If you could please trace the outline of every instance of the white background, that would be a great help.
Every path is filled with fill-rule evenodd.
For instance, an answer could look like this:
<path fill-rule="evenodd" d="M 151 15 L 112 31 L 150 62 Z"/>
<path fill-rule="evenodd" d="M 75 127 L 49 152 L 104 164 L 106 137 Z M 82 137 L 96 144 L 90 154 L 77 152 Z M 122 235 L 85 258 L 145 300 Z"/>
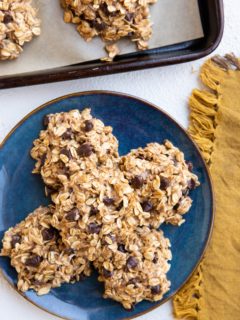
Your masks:
<path fill-rule="evenodd" d="M 198 79 L 198 70 L 203 61 L 202 59 L 197 61 L 180 65 L 115 75 L 50 84 L 22 88 L 3 90 L 0 91 L 0 141 L 21 118 L 36 107 L 49 100 L 65 94 L 80 91 L 98 89 L 113 90 L 128 93 L 149 100 L 168 112 L 181 124 L 187 128 L 188 120 L 187 101 L 192 89 L 200 85 Z M 0 275 L 0 320 L 54 320 L 59 318 L 54 317 L 39 309 L 23 299 L 18 293 L 11 288 Z M 239 16 L 240 8 L 240 0 L 225 0 L 225 30 L 222 42 L 215 53 L 223 54 L 234 51 L 240 57 L 240 20 Z M 138 318 L 142 320 L 158 319 L 167 320 L 173 319 L 171 312 L 171 301 L 146 315 Z"/>

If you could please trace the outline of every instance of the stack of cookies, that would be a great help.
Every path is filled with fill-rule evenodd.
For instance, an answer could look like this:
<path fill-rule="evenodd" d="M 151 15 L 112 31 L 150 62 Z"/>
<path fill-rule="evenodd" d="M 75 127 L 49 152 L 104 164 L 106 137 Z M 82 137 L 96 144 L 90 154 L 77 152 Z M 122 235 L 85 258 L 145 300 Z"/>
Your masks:
<path fill-rule="evenodd" d="M 170 281 L 166 278 L 171 258 L 170 243 L 159 228 L 164 222 L 179 226 L 184 222 L 183 215 L 189 211 L 192 201 L 188 193 L 199 185 L 197 176 L 192 173 L 192 164 L 185 161 L 183 153 L 166 140 L 163 144 L 151 143 L 144 148 L 133 150 L 126 156 L 118 157 L 118 141 L 112 133 L 112 128 L 103 124 L 101 120 L 92 117 L 89 108 L 81 112 L 75 110 L 45 116 L 44 120 L 45 130 L 42 130 L 31 151 L 31 155 L 36 161 L 33 172 L 41 175 L 45 186 L 46 195 L 51 196 L 52 205 L 38 208 L 23 221 L 6 232 L 3 241 L 2 255 L 9 256 L 12 264 L 18 272 L 18 289 L 22 291 L 33 289 L 39 294 L 47 294 L 51 288 L 60 286 L 64 282 L 73 282 L 81 280 L 85 276 L 91 276 L 91 265 L 99 272 L 99 281 L 104 282 L 104 296 L 120 302 L 127 309 L 131 309 L 133 305 L 145 299 L 152 301 L 160 300 L 170 287 Z"/>

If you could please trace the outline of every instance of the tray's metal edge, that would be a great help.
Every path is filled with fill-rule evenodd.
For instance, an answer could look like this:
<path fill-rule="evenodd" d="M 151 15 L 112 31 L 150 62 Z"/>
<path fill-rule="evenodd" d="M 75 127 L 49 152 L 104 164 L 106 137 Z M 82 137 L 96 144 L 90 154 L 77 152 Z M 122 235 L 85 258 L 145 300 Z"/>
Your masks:
<path fill-rule="evenodd" d="M 54 69 L 42 74 L 32 74 L 21 76 L 8 77 L 0 79 L 0 89 L 4 89 L 16 87 L 47 83 L 91 77 L 118 73 L 139 70 L 147 68 L 151 68 L 187 62 L 199 59 L 212 53 L 218 46 L 223 36 L 224 24 L 224 19 L 223 0 L 217 0 L 217 14 L 219 23 L 218 24 L 218 31 L 214 40 L 210 43 L 208 47 L 193 53 L 170 57 L 162 58 L 157 58 L 149 60 L 144 60 L 128 62 L 121 61 L 111 64 L 105 64 L 98 67 L 94 66 L 89 68 L 89 66 L 81 67 L 81 69 L 77 69 L 76 66 L 68 67 L 66 71 L 63 67 L 61 70 Z"/>

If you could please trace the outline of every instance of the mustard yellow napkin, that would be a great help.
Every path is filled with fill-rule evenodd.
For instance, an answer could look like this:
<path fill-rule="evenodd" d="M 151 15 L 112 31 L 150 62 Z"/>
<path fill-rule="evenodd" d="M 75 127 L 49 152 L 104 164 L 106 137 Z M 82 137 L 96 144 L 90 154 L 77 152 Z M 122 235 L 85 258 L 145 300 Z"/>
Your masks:
<path fill-rule="evenodd" d="M 215 194 L 216 212 L 212 238 L 204 259 L 193 276 L 173 299 L 174 312 L 176 319 L 221 320 L 240 320 L 240 314 L 240 62 L 233 54 L 223 57 L 217 56 L 209 60 L 203 65 L 200 76 L 202 81 L 210 90 L 206 91 L 194 90 L 190 99 L 190 121 L 189 132 L 200 148 L 210 168 Z"/>

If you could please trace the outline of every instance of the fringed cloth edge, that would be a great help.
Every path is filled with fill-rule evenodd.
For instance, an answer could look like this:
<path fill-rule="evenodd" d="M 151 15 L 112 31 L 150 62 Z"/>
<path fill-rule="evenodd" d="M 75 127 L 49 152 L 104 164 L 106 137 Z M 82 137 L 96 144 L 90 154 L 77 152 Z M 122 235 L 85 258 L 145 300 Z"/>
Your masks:
<path fill-rule="evenodd" d="M 215 131 L 218 124 L 218 118 L 219 84 L 229 70 L 240 70 L 240 65 L 239 61 L 234 54 L 227 54 L 225 57 L 215 56 L 204 63 L 201 69 L 200 76 L 202 82 L 208 88 L 205 90 L 193 90 L 192 94 L 189 101 L 189 107 L 190 111 L 189 120 L 189 126 L 188 131 L 190 135 L 197 144 L 208 166 L 211 167 L 211 156 L 214 151 Z M 173 298 L 173 311 L 176 319 L 184 319 L 199 320 L 199 311 L 203 306 L 204 276 L 202 271 L 202 267 L 204 263 L 204 258 L 188 281 Z"/>

